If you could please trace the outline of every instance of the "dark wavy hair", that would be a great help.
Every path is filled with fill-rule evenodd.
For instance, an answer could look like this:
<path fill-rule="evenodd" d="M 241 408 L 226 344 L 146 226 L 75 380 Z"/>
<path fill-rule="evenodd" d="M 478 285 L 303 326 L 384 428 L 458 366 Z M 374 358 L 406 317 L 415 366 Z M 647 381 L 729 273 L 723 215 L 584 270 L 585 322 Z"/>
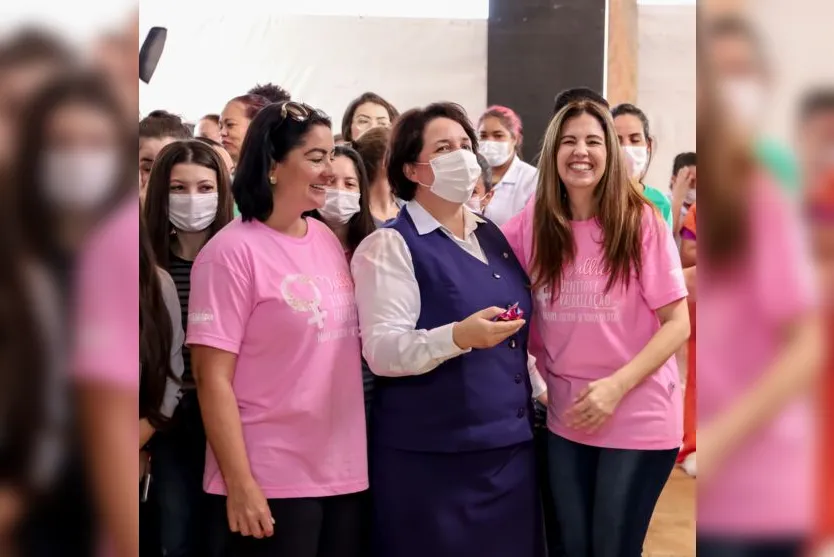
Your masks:
<path fill-rule="evenodd" d="M 370 183 L 361 156 L 352 147 L 341 145 L 335 147 L 334 158 L 343 157 L 350 159 L 356 172 L 359 184 L 360 202 L 360 210 L 348 220 L 347 237 L 347 247 L 352 253 L 366 236 L 372 233 L 376 228 L 370 209 L 369 200 Z M 311 216 L 316 219 L 325 222 L 317 211 L 312 211 Z"/>
<path fill-rule="evenodd" d="M 386 163 L 389 182 L 395 195 L 406 202 L 414 199 L 418 185 L 405 175 L 404 165 L 416 162 L 419 155 L 423 148 L 423 133 L 428 124 L 438 118 L 447 118 L 455 121 L 460 124 L 471 141 L 473 150 L 477 155 L 478 143 L 477 135 L 465 111 L 460 105 L 445 102 L 431 104 L 424 108 L 412 109 L 402 115 L 395 125 L 392 131 L 388 155 Z"/>
<path fill-rule="evenodd" d="M 269 181 L 269 174 L 274 162 L 283 162 L 288 153 L 303 143 L 305 137 L 314 126 L 320 125 L 331 129 L 331 121 L 324 113 L 304 105 L 309 110 L 309 114 L 303 121 L 299 121 L 290 116 L 284 117 L 283 113 L 284 103 L 273 103 L 261 110 L 252 121 L 244 139 L 241 150 L 242 155 L 237 166 L 232 187 L 233 196 L 243 221 L 257 220 L 265 222 L 273 212 L 273 188 Z"/>
<path fill-rule="evenodd" d="M 144 218 L 140 214 L 139 219 L 139 322 L 140 328 L 139 341 L 141 366 L 139 400 L 139 417 L 147 419 L 156 430 L 165 426 L 169 420 L 160 413 L 168 378 L 177 380 L 170 365 L 173 337 L 173 325 L 163 297 L 159 275 L 160 271 L 156 264 Z"/>
<path fill-rule="evenodd" d="M 228 173 L 222 159 L 210 145 L 198 140 L 188 140 L 171 143 L 163 148 L 156 159 L 148 179 L 147 191 L 143 209 L 147 225 L 149 240 L 153 250 L 156 263 L 165 270 L 169 270 L 172 236 L 172 226 L 169 220 L 170 173 L 177 164 L 186 163 L 196 164 L 214 171 L 217 177 L 218 203 L 215 219 L 209 227 L 207 241 L 233 219 L 233 210 Z"/>

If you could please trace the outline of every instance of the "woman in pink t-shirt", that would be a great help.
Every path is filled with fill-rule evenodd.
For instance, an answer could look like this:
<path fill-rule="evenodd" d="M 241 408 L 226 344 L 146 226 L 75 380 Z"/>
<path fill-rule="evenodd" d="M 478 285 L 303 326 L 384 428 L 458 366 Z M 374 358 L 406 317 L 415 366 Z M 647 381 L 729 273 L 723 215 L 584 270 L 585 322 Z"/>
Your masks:
<path fill-rule="evenodd" d="M 534 293 L 534 320 L 543 342 L 543 357 L 548 389 L 549 464 L 552 493 L 566 555 L 641 555 L 643 543 L 656 502 L 673 466 L 682 438 L 682 399 L 674 354 L 690 335 L 686 293 L 680 260 L 670 231 L 651 204 L 631 187 L 611 116 L 604 106 L 588 101 L 575 101 L 560 110 L 547 128 L 539 164 L 540 179 L 536 199 L 503 228 L 512 246 L 531 276 Z"/>
<path fill-rule="evenodd" d="M 287 102 L 269 105 L 256 116 L 248 130 L 232 189 L 242 215 L 213 237 L 199 254 L 193 268 L 187 334 L 208 443 L 204 487 L 219 503 L 216 513 L 231 531 L 230 548 L 235 556 L 270 555 L 317 557 L 361 555 L 363 493 L 368 487 L 366 439 L 357 315 L 350 272 L 340 241 L 322 222 L 302 215 L 323 205 L 332 172 L 333 139 L 328 117 L 305 105 Z"/>

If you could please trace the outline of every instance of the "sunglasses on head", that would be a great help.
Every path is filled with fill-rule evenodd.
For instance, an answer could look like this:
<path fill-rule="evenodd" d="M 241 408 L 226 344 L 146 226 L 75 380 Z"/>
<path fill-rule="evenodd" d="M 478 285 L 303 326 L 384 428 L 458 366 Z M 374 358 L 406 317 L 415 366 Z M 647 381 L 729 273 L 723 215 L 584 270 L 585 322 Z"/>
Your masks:
<path fill-rule="evenodd" d="M 319 110 L 302 103 L 297 103 L 293 101 L 286 101 L 281 104 L 281 114 L 282 120 L 286 120 L 288 117 L 298 122 L 305 122 L 312 114 L 316 114 L 320 116 L 327 116 Z"/>

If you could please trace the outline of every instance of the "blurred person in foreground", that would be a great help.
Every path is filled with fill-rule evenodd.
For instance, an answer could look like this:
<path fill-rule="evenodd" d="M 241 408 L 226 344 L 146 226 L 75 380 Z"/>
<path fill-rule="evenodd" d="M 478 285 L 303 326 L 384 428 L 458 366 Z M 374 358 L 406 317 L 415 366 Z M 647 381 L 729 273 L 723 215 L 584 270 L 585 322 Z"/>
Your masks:
<path fill-rule="evenodd" d="M 805 187 L 813 189 L 829 187 L 831 176 L 834 171 L 834 87 L 826 87 L 812 90 L 806 94 L 800 105 L 798 126 L 797 133 L 799 157 L 801 162 L 801 172 Z"/>
<path fill-rule="evenodd" d="M 719 95 L 710 58 L 698 55 L 698 138 L 708 138 L 698 146 L 701 162 L 699 170 L 700 201 L 708 216 L 702 229 L 698 249 L 699 284 L 698 317 L 700 321 L 698 367 L 698 464 L 697 553 L 704 556 L 768 555 L 773 557 L 799 555 L 810 538 L 814 524 L 814 415 L 811 397 L 819 372 L 822 353 L 821 333 L 808 255 L 795 205 L 787 201 L 787 193 L 773 180 L 773 174 L 759 158 L 744 128 L 726 114 L 737 108 Z"/>
<path fill-rule="evenodd" d="M 57 37 L 37 29 L 31 28 L 20 31 L 0 43 L 0 176 L 12 161 L 16 146 L 18 129 L 22 108 L 32 95 L 56 72 L 72 63 L 75 54 Z"/>
<path fill-rule="evenodd" d="M 763 135 L 762 130 L 770 100 L 768 91 L 773 85 L 771 71 L 762 39 L 751 22 L 737 14 L 715 15 L 706 22 L 705 30 L 706 47 L 702 52 L 710 61 L 718 95 L 727 108 L 726 115 L 731 120 L 733 125 L 752 145 L 752 152 L 760 169 L 771 174 L 777 184 L 793 199 L 797 197 L 800 182 L 796 160 L 789 148 Z"/>
<path fill-rule="evenodd" d="M 97 228 L 86 243 L 79 262 L 75 294 L 76 325 L 72 366 L 77 392 L 88 467 L 103 535 L 115 557 L 137 557 L 139 542 L 139 494 L 136 483 L 139 474 L 136 448 L 138 441 L 137 411 L 139 388 L 139 334 L 138 287 L 139 262 L 138 241 L 138 178 L 132 153 L 129 159 L 125 193 L 117 203 L 116 207 Z M 138 112 L 138 60 L 135 49 L 138 42 L 138 9 L 132 15 L 119 35 L 123 44 L 132 46 L 111 54 L 112 66 L 105 66 L 126 115 L 123 129 L 134 135 L 136 131 L 135 117 Z M 130 150 L 135 154 L 135 134 Z"/>

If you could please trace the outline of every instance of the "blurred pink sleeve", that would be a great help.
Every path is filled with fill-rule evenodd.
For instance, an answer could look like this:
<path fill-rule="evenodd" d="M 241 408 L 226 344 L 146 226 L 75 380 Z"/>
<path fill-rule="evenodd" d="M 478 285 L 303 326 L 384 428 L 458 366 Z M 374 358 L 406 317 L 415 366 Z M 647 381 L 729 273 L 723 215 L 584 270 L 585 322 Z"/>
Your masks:
<path fill-rule="evenodd" d="M 687 293 L 680 257 L 677 247 L 671 232 L 653 208 L 647 206 L 644 213 L 642 231 L 642 267 L 640 279 L 640 286 L 643 297 L 652 310 L 656 310 L 671 303 L 686 297 Z"/>
<path fill-rule="evenodd" d="M 532 219 L 535 200 L 534 196 L 528 203 L 523 210 L 502 226 L 501 230 L 517 258 L 526 272 L 529 274 L 530 260 L 532 253 Z"/>
<path fill-rule="evenodd" d="M 80 257 L 76 286 L 76 343 L 72 370 L 78 378 L 98 381 L 138 391 L 139 385 L 139 289 L 138 285 L 139 263 L 139 202 L 137 197 L 122 206 L 91 235 Z"/>

